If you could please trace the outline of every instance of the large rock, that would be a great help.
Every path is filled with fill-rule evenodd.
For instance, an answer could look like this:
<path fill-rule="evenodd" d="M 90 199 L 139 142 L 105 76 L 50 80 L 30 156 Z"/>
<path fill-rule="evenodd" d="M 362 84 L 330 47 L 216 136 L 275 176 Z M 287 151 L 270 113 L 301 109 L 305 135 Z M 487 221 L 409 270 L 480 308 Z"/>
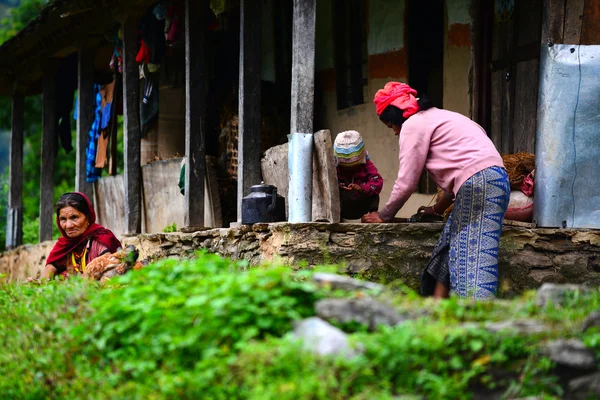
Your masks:
<path fill-rule="evenodd" d="M 311 317 L 296 323 L 294 329 L 294 336 L 303 341 L 304 349 L 322 356 L 341 356 L 347 358 L 354 358 L 359 352 L 351 347 L 346 334 L 339 329 L 317 317 Z"/>
<path fill-rule="evenodd" d="M 538 291 L 536 297 L 537 306 L 544 307 L 550 303 L 554 305 L 563 305 L 568 295 L 574 293 L 587 291 L 588 289 L 581 285 L 567 284 L 562 284 L 544 283 Z"/>
<path fill-rule="evenodd" d="M 394 326 L 408 319 L 402 316 L 393 308 L 368 297 L 348 299 L 344 298 L 340 299 L 324 299 L 317 302 L 315 306 L 315 310 L 318 316 L 328 321 L 343 323 L 356 322 L 368 327 L 370 331 L 374 331 L 380 325 Z"/>
<path fill-rule="evenodd" d="M 600 372 L 588 375 L 571 380 L 568 385 L 569 390 L 568 395 L 568 399 L 579 400 L 585 400 L 595 398 L 597 399 L 600 398 Z"/>
<path fill-rule="evenodd" d="M 595 355 L 591 350 L 586 347 L 584 343 L 576 339 L 570 339 L 568 340 L 556 340 L 549 343 L 542 348 L 543 354 L 550 358 L 552 361 L 561 366 L 582 370 L 588 370 L 595 369 L 597 365 Z"/>
<path fill-rule="evenodd" d="M 534 334 L 546 332 L 549 328 L 544 324 L 538 321 L 534 320 L 519 320 L 515 321 L 505 321 L 490 323 L 485 324 L 486 329 L 494 333 L 505 331 L 511 331 L 520 334 Z"/>
<path fill-rule="evenodd" d="M 375 283 L 356 279 L 345 276 L 327 273 L 315 273 L 312 277 L 313 281 L 314 281 L 321 286 L 326 286 L 336 290 L 371 290 L 381 292 L 385 286 Z"/>
<path fill-rule="evenodd" d="M 589 314 L 585 319 L 583 323 L 582 329 L 584 332 L 590 329 L 596 328 L 596 329 L 600 330 L 600 311 L 596 311 Z"/>

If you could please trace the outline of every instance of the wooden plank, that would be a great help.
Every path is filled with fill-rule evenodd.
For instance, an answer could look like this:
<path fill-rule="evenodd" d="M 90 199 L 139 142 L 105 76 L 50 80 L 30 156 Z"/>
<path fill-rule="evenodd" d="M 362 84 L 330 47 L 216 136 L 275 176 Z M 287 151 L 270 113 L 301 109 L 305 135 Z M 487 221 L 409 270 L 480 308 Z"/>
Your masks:
<path fill-rule="evenodd" d="M 24 96 L 18 93 L 14 93 L 12 101 L 12 126 L 10 143 L 9 164 L 9 183 L 8 214 L 6 238 L 6 249 L 14 248 L 22 244 L 22 230 L 23 208 L 22 194 L 23 180 L 23 146 L 24 124 Z"/>
<path fill-rule="evenodd" d="M 491 95 L 491 124 L 490 137 L 498 151 L 501 151 L 502 147 L 502 88 L 505 77 L 504 71 L 492 72 Z"/>
<path fill-rule="evenodd" d="M 95 115 L 94 76 L 95 49 L 87 47 L 82 47 L 79 52 L 78 61 L 78 104 L 76 128 L 76 157 L 75 190 L 83 193 L 91 199 L 93 192 L 93 185 L 86 181 L 86 157 L 89 134 Z"/>
<path fill-rule="evenodd" d="M 567 0 L 544 0 L 542 16 L 542 43 L 548 44 L 553 43 L 564 43 L 564 32 L 565 10 L 565 4 Z"/>
<path fill-rule="evenodd" d="M 565 10 L 564 39 L 564 44 L 580 44 L 582 28 L 585 0 L 568 0 L 566 9 Z"/>
<path fill-rule="evenodd" d="M 241 0 L 240 31 L 239 107 L 238 163 L 237 200 L 237 221 L 241 223 L 242 217 L 242 200 L 249 192 L 250 187 L 261 182 L 260 146 L 261 124 L 261 25 L 262 1 L 250 0 Z"/>
<path fill-rule="evenodd" d="M 140 157 L 141 133 L 139 107 L 139 95 L 140 89 L 138 64 L 135 59 L 137 52 L 137 20 L 128 17 L 123 24 L 123 74 L 124 96 L 123 102 L 124 124 L 124 168 L 125 190 L 125 225 L 126 233 L 133 234 L 141 232 L 141 221 L 142 217 L 141 202 L 141 166 Z"/>
<path fill-rule="evenodd" d="M 526 151 L 531 153 L 535 153 L 535 143 L 537 120 L 537 110 L 539 78 L 539 60 L 530 60 L 530 61 L 518 63 L 516 69 L 515 107 L 513 124 L 515 128 L 513 139 L 513 152 Z"/>
<path fill-rule="evenodd" d="M 57 150 L 56 107 L 56 62 L 53 60 L 48 60 L 45 66 L 45 71 L 43 81 L 42 130 L 41 171 L 40 197 L 39 234 L 39 242 L 51 240 L 54 220 L 54 180 L 55 162 Z"/>
<path fill-rule="evenodd" d="M 582 45 L 595 45 L 600 44 L 600 0 L 586 0 L 583 17 L 583 26 L 580 43 Z"/>
<path fill-rule="evenodd" d="M 517 12 L 515 17 L 516 29 L 518 32 L 516 39 L 517 48 L 531 43 L 535 43 L 537 48 L 538 58 L 542 32 L 541 30 L 543 7 L 543 0 L 528 0 L 524 1 L 516 1 Z"/>
<path fill-rule="evenodd" d="M 290 129 L 291 133 L 313 133 L 314 99 L 315 44 L 316 12 L 316 0 L 294 0 L 293 22 L 292 79 L 291 104 L 291 120 Z"/>
<path fill-rule="evenodd" d="M 185 0 L 186 9 L 185 16 L 185 35 L 186 111 L 185 145 L 186 157 L 185 188 L 184 223 L 185 227 L 204 227 L 204 208 L 206 163 L 205 159 L 206 133 L 206 75 L 207 71 L 205 59 L 206 49 L 205 43 L 206 37 L 206 12 L 208 7 L 205 0 Z"/>

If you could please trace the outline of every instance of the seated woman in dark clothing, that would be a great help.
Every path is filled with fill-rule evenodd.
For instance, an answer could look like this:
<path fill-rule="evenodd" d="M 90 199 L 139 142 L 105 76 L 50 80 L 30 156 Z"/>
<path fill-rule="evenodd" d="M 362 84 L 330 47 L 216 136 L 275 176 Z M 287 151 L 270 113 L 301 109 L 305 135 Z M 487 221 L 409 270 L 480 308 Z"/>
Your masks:
<path fill-rule="evenodd" d="M 383 186 L 383 180 L 374 164 L 370 161 L 361 136 L 358 131 L 346 131 L 337 135 L 334 144 L 334 151 L 337 162 L 337 172 L 340 190 L 341 214 L 342 219 L 359 219 L 366 213 L 378 210 L 379 204 L 379 195 Z"/>
<path fill-rule="evenodd" d="M 52 249 L 46 261 L 46 266 L 41 278 L 50 279 L 59 274 L 66 277 L 75 274 L 82 274 L 85 270 L 87 265 L 94 259 L 108 252 L 113 253 L 121 248 L 121 244 L 112 232 L 96 223 L 96 214 L 89 200 L 83 193 L 71 192 L 62 195 L 56 205 L 56 221 L 58 229 L 62 235 Z"/>

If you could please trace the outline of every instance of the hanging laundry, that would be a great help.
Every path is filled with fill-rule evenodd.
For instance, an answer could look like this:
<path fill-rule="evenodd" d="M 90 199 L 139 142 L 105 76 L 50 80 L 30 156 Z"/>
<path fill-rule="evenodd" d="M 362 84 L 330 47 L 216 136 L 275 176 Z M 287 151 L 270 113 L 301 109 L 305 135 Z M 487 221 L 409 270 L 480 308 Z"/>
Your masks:
<path fill-rule="evenodd" d="M 164 31 L 165 21 L 157 19 L 150 9 L 140 20 L 138 27 L 142 41 L 143 56 L 145 63 L 161 64 L 165 53 L 165 40 Z"/>
<path fill-rule="evenodd" d="M 166 41 L 167 45 L 173 45 L 179 41 L 183 31 L 184 5 L 183 1 L 179 0 L 172 0 L 169 5 L 167 9 L 165 29 Z"/>
<path fill-rule="evenodd" d="M 95 103 L 95 118 L 91 128 L 88 134 L 88 145 L 86 151 L 86 178 L 87 182 L 94 182 L 100 178 L 102 173 L 102 169 L 96 167 L 97 145 L 100 134 L 100 128 L 102 121 L 102 96 L 100 92 L 101 86 L 96 84 L 94 85 Z"/>
<path fill-rule="evenodd" d="M 115 70 L 122 74 L 123 70 L 123 36 L 122 27 L 118 27 L 120 28 L 116 29 L 114 43 L 115 43 L 114 50 L 113 54 L 110 61 L 109 66 L 111 70 L 115 71 Z"/>
<path fill-rule="evenodd" d="M 148 130 L 154 125 L 158 116 L 159 106 L 159 89 L 158 85 L 159 79 L 159 72 L 154 72 L 144 71 L 145 79 L 141 110 L 142 135 L 145 135 Z"/>
<path fill-rule="evenodd" d="M 55 121 L 57 133 L 62 146 L 67 153 L 73 150 L 70 117 L 73 107 L 75 92 L 78 86 L 77 78 L 78 64 L 78 55 L 75 53 L 61 60 L 56 76 L 56 100 Z"/>

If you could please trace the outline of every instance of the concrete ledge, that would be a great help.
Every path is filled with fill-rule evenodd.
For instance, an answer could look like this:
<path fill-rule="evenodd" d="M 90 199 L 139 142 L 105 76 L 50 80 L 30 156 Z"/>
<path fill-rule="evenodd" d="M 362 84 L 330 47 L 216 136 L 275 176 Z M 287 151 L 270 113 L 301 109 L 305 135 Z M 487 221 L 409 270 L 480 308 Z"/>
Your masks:
<path fill-rule="evenodd" d="M 201 248 L 237 260 L 246 260 L 252 265 L 276 259 L 289 266 L 312 266 L 325 263 L 344 264 L 348 273 L 362 275 L 371 280 L 387 282 L 399 279 L 414 289 L 419 289 L 422 271 L 428 261 L 443 225 L 439 223 L 368 224 L 337 224 L 315 223 L 298 224 L 276 223 L 225 229 L 213 229 L 189 233 L 171 233 L 149 234 L 122 238 L 123 245 L 135 245 L 140 251 L 140 257 L 152 260 L 168 257 L 188 257 Z M 544 229 L 531 229 L 516 227 L 505 227 L 501 241 L 500 258 L 500 279 L 501 295 L 510 296 L 528 289 L 534 289 L 547 282 L 600 285 L 600 231 Z M 41 270 L 51 242 L 40 245 L 24 247 L 4 253 L 0 258 L 0 273 L 7 273 L 10 280 L 20 280 Z"/>

